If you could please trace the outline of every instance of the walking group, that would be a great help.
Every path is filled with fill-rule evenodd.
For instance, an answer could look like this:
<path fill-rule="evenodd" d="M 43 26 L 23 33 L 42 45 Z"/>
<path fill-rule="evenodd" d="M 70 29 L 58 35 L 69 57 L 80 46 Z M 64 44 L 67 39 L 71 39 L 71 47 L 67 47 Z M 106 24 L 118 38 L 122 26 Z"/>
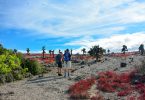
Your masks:
<path fill-rule="evenodd" d="M 66 49 L 64 53 L 63 55 L 63 53 L 59 51 L 59 55 L 58 53 L 55 58 L 57 66 L 58 66 L 58 76 L 62 76 L 62 70 L 61 70 L 63 66 L 64 68 L 64 77 L 68 77 L 69 79 L 70 75 L 71 71 L 70 73 L 71 69 L 71 55 L 69 51 L 69 49 Z"/>

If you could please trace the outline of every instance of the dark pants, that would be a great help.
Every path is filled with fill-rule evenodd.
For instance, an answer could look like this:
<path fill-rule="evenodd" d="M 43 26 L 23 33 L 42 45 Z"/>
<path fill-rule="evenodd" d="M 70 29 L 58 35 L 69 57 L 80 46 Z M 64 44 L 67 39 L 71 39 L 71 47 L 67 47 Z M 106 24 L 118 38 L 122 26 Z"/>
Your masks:
<path fill-rule="evenodd" d="M 61 62 L 57 62 L 58 66 L 58 68 L 62 68 L 62 63 Z"/>

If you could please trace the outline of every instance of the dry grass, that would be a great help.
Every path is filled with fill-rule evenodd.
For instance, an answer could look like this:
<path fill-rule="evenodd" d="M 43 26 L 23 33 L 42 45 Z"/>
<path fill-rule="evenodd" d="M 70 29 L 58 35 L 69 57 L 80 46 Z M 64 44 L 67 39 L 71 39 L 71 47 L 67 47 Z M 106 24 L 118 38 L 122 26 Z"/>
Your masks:
<path fill-rule="evenodd" d="M 143 60 L 142 60 L 140 65 L 135 65 L 135 67 L 140 74 L 145 75 L 145 59 Z"/>

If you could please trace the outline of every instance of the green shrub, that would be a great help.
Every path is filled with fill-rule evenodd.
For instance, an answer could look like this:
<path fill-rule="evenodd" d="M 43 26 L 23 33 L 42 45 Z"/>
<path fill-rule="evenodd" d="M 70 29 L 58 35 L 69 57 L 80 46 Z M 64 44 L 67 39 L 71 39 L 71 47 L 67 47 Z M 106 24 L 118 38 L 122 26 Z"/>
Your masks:
<path fill-rule="evenodd" d="M 13 75 L 16 80 L 20 80 L 24 78 L 22 74 L 20 73 L 17 73 L 13 74 Z"/>
<path fill-rule="evenodd" d="M 28 68 L 24 66 L 23 65 L 25 61 L 24 57 L 22 53 L 14 52 L 12 51 L 14 50 L 9 50 L 5 48 L 0 44 L 0 83 L 10 82 L 15 80 L 19 80 L 26 76 L 26 74 L 29 70 L 30 69 L 30 71 L 34 74 L 36 74 L 40 72 L 40 69 L 38 72 L 38 70 L 40 66 L 38 67 L 36 66 L 38 65 L 34 63 L 36 62 L 33 62 L 29 61 L 28 64 Z M 32 63 L 32 67 L 31 69 L 30 67 Z"/>
<path fill-rule="evenodd" d="M 40 64 L 36 61 L 31 60 L 27 59 L 23 62 L 23 68 L 28 68 L 28 70 L 31 74 L 36 75 L 41 74 L 43 71 L 42 65 Z"/>
<path fill-rule="evenodd" d="M 41 74 L 43 71 L 42 65 L 35 61 L 29 60 L 30 59 L 25 59 L 22 53 L 20 53 L 16 52 L 18 50 L 14 50 L 15 51 L 14 53 L 13 50 L 8 50 L 9 49 L 4 48 L 0 43 L 0 83 L 10 82 L 14 80 L 15 78 L 15 80 L 19 80 L 27 76 L 28 72 L 29 72 L 34 75 Z"/>
<path fill-rule="evenodd" d="M 5 78 L 6 78 L 6 82 L 10 82 L 14 81 L 14 78 L 12 73 L 8 73 L 10 74 L 7 74 Z"/>
<path fill-rule="evenodd" d="M 44 71 L 43 70 L 42 65 L 35 61 L 33 62 L 31 68 L 32 66 L 32 73 L 33 75 L 40 74 Z"/>
<path fill-rule="evenodd" d="M 25 68 L 21 70 L 21 74 L 25 76 L 28 71 L 28 68 Z"/>
<path fill-rule="evenodd" d="M 5 84 L 6 80 L 6 76 L 4 74 L 0 74 L 0 83 Z"/>

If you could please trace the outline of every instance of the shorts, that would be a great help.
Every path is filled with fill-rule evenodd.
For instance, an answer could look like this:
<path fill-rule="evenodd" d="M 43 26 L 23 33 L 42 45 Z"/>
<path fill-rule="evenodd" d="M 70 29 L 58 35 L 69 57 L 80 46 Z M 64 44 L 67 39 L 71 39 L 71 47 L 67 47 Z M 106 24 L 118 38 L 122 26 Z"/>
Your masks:
<path fill-rule="evenodd" d="M 58 67 L 58 68 L 62 68 L 62 63 L 60 62 L 57 63 Z"/>
<path fill-rule="evenodd" d="M 64 61 L 64 67 L 67 68 L 71 68 L 71 61 Z"/>

